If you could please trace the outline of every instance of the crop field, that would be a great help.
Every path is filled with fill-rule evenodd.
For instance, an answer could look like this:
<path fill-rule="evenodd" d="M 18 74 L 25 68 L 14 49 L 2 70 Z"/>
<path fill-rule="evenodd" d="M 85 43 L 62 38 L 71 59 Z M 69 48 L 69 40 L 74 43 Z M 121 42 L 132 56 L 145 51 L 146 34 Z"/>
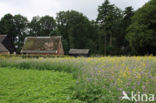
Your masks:
<path fill-rule="evenodd" d="M 67 73 L 50 71 L 44 70 L 38 71 L 40 70 L 21 70 L 13 68 L 0 68 L 0 103 L 60 103 L 67 102 L 65 103 L 74 102 L 71 99 L 72 90 L 71 89 L 74 83 L 74 80 L 72 79 L 72 75 Z"/>
<path fill-rule="evenodd" d="M 87 58 L 81 57 L 76 58 L 72 57 L 48 58 L 33 58 L 11 57 L 5 57 L 1 56 L 0 59 L 0 103 L 134 103 L 137 101 L 122 100 L 122 96 L 123 96 L 122 92 L 125 91 L 130 96 L 132 91 L 139 94 L 139 95 L 144 94 L 156 94 L 156 57 L 149 56 L 141 57 L 91 57 Z M 140 103 L 144 102 L 136 98 Z"/>

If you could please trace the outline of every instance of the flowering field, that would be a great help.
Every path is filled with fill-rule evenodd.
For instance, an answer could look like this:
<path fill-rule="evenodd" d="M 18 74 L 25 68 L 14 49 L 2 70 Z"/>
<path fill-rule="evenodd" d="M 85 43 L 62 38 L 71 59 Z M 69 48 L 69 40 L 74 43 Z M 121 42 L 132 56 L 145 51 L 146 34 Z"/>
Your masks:
<path fill-rule="evenodd" d="M 0 67 L 14 68 L 25 69 L 29 69 L 46 70 L 53 71 L 66 72 L 73 75 L 73 79 L 77 82 L 74 82 L 71 97 L 73 99 L 88 103 L 131 103 L 131 101 L 127 100 L 121 100 L 123 95 L 122 92 L 125 91 L 129 96 L 131 92 L 132 91 L 141 94 L 141 93 L 148 94 L 155 94 L 156 92 L 156 57 L 149 56 L 151 57 L 94 57 L 86 58 L 80 57 L 76 58 L 72 57 L 50 58 L 44 58 L 32 59 L 26 58 L 28 59 L 23 59 L 20 57 L 14 57 L 10 58 L 0 57 Z"/>

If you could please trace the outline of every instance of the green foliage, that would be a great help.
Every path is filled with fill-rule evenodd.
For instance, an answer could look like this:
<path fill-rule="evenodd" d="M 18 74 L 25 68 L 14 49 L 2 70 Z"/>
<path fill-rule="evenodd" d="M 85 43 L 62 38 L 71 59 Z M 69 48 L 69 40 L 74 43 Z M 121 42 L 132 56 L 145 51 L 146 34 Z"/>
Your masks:
<path fill-rule="evenodd" d="M 81 71 L 78 76 L 75 88 L 74 97 L 79 99 L 88 103 L 113 103 L 117 102 L 122 103 L 132 103 L 129 101 L 121 101 L 122 92 L 123 90 L 129 92 L 134 91 L 138 91 L 142 93 L 154 93 L 154 86 L 156 82 L 152 79 L 150 78 L 154 78 L 154 77 L 156 70 L 154 69 L 156 65 L 155 57 L 153 57 L 153 59 L 149 57 L 129 57 L 131 58 L 123 57 L 105 57 L 103 58 L 90 58 L 83 60 L 81 57 L 81 61 L 82 61 L 84 65 L 81 69 Z M 142 89 L 142 86 L 147 88 Z M 88 62 L 83 62 L 86 61 Z"/>
<path fill-rule="evenodd" d="M 150 54 L 154 54 L 156 49 L 156 31 L 155 26 L 156 28 L 156 21 L 155 23 L 156 17 L 156 8 L 154 0 L 152 0 L 146 4 L 141 8 L 135 12 L 134 16 L 132 18 L 132 22 L 128 29 L 127 30 L 128 32 L 126 37 L 129 42 L 129 44 L 131 48 L 133 54 L 139 55 Z"/>
<path fill-rule="evenodd" d="M 122 32 L 121 33 L 117 38 L 118 43 L 117 41 L 117 43 L 121 49 L 120 48 L 120 53 L 123 54 L 129 54 L 130 53 L 130 49 L 129 44 L 125 37 L 127 33 L 127 31 L 126 31 L 128 27 L 131 23 L 131 18 L 134 14 L 133 8 L 130 6 L 131 7 L 126 7 L 123 13 L 124 13 L 123 19 L 121 25 L 122 30 L 121 28 Z"/>
<path fill-rule="evenodd" d="M 72 99 L 72 89 L 74 85 L 72 85 L 76 82 L 73 79 L 71 74 L 62 72 L 57 72 L 45 70 L 21 70 L 13 68 L 0 68 L 0 102 L 3 103 L 11 103 L 9 102 L 16 103 L 60 103 L 81 103 L 80 101 Z"/>
<path fill-rule="evenodd" d="M 29 24 L 30 31 L 30 35 L 33 36 L 50 36 L 51 34 L 52 31 L 53 33 L 56 29 L 56 22 L 54 18 L 50 16 L 44 16 L 40 18 L 41 17 L 35 16 L 37 17 L 33 17 L 33 18 Z M 55 35 L 57 35 L 56 33 Z"/>
<path fill-rule="evenodd" d="M 55 57 L 53 61 L 46 60 L 45 61 L 42 57 L 40 61 L 34 59 L 30 60 L 32 59 L 17 59 L 16 57 L 13 59 L 1 59 L 0 63 L 0 67 L 10 67 L 15 68 L 26 69 L 30 69 L 45 70 L 49 70 L 60 71 L 69 72 L 67 73 L 75 72 L 77 67 L 72 64 L 68 63 L 68 64 L 60 62 L 55 61 L 56 59 Z"/>
<path fill-rule="evenodd" d="M 23 46 L 25 37 L 27 36 L 27 31 L 28 33 L 27 28 L 28 22 L 27 18 L 21 15 L 16 15 L 12 18 L 14 19 L 15 32 L 16 36 L 16 40 L 14 41 L 16 46 L 16 50 L 17 48 L 16 52 L 19 53 L 20 53 L 21 50 Z"/>
<path fill-rule="evenodd" d="M 133 8 L 130 6 L 131 7 L 126 7 L 124 11 L 124 15 L 123 22 L 124 28 L 125 30 L 127 26 L 128 27 L 131 23 L 131 18 L 134 14 Z"/>
<path fill-rule="evenodd" d="M 140 93 L 144 93 L 151 94 L 155 89 L 155 76 L 156 72 L 155 68 L 156 61 L 155 57 L 97 57 L 85 58 L 81 57 L 75 58 L 70 57 L 54 58 L 47 58 L 45 59 L 41 57 L 37 59 L 33 58 L 22 59 L 21 57 L 17 57 L 7 58 L 1 56 L 0 63 L 0 102 L 5 102 L 11 100 L 8 102 L 14 102 L 14 101 L 18 103 L 18 101 L 35 102 L 43 101 L 52 102 L 52 101 L 59 102 L 76 103 L 74 102 L 83 103 L 81 102 L 90 103 L 113 103 L 117 102 L 124 103 L 129 103 L 129 101 L 121 101 L 120 97 L 123 90 L 127 92 L 135 91 L 139 91 Z M 12 69 L 16 67 L 18 69 Z M 43 97 L 46 96 L 46 98 Z"/>
<path fill-rule="evenodd" d="M 46 36 L 47 34 L 47 37 L 50 33 L 50 32 L 55 30 L 56 28 L 56 23 L 53 17 L 47 16 L 45 16 L 41 18 L 39 22 L 40 26 L 40 31 L 38 35 L 39 36 Z"/>
<path fill-rule="evenodd" d="M 1 34 L 5 34 L 8 35 L 9 38 L 11 43 L 12 43 L 15 49 L 15 42 L 17 34 L 15 32 L 14 19 L 14 17 L 10 14 L 5 14 L 7 15 L 3 15 L 5 16 L 1 18 L 0 25 L 0 32 Z"/>
<path fill-rule="evenodd" d="M 61 34 L 59 30 L 58 29 L 54 29 L 56 30 L 51 31 L 49 35 L 50 36 L 61 36 Z"/>
<path fill-rule="evenodd" d="M 119 26 L 121 26 L 122 16 L 123 18 L 122 11 L 120 9 L 115 6 L 111 4 L 109 4 L 111 3 L 107 0 L 100 6 L 99 5 L 98 11 L 99 13 L 98 14 L 97 21 L 100 26 L 99 39 L 99 48 L 102 48 L 98 51 L 103 54 L 108 55 L 118 54 L 117 50 L 119 49 L 119 45 L 116 45 L 122 40 L 118 40 L 118 39 L 122 32 L 122 28 Z M 115 50 L 116 50 L 116 52 L 112 52 Z"/>
<path fill-rule="evenodd" d="M 20 53 L 20 51 L 23 45 L 24 39 L 26 37 L 27 33 L 27 26 L 28 22 L 27 18 L 22 16 L 23 15 L 18 15 L 12 16 L 11 14 L 7 14 L 1 19 L 0 24 L 0 29 L 1 27 L 0 32 L 3 34 L 9 35 L 8 36 L 11 41 L 11 42 L 14 46 L 14 49 L 16 46 L 16 51 L 14 52 Z"/>
<path fill-rule="evenodd" d="M 39 34 L 40 27 L 39 20 L 40 22 L 40 17 L 38 16 L 34 16 L 31 21 L 28 25 L 29 29 L 30 29 L 29 34 L 31 36 L 38 36 Z"/>
<path fill-rule="evenodd" d="M 73 11 L 62 11 L 58 13 L 56 18 L 58 29 L 63 37 L 64 44 L 64 48 L 66 52 L 67 51 L 71 48 L 87 48 L 91 49 L 94 48 L 94 42 L 92 38 L 94 34 L 92 33 L 95 33 L 93 28 L 94 28 L 91 24 L 91 23 L 86 16 L 85 16 L 81 13 L 71 10 Z"/>

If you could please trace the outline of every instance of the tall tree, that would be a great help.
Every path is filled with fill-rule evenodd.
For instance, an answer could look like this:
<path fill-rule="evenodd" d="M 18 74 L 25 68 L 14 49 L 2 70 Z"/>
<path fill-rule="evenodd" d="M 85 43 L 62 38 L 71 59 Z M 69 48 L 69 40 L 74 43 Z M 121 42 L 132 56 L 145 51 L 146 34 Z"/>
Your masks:
<path fill-rule="evenodd" d="M 156 21 L 156 1 L 154 0 L 152 0 L 147 3 L 141 8 L 137 10 L 132 18 L 132 22 L 128 29 L 128 32 L 126 37 L 129 42 L 130 48 L 131 46 L 132 53 L 138 55 L 151 54 L 155 54 L 156 52 Z"/>
<path fill-rule="evenodd" d="M 116 45 L 112 43 L 115 39 L 114 37 L 118 35 L 120 33 L 119 26 L 121 24 L 122 16 L 121 10 L 114 6 L 115 5 L 109 4 L 111 3 L 107 0 L 105 0 L 105 2 L 100 6 L 99 6 L 98 10 L 99 14 L 98 12 L 97 22 L 100 26 L 100 32 L 101 30 L 100 35 L 101 37 L 100 41 L 101 41 L 99 45 L 102 45 L 99 47 L 104 48 L 100 50 L 100 52 L 105 54 L 106 55 L 107 55 L 107 51 L 109 51 L 109 54 L 112 54 L 113 45 L 114 46 Z M 109 44 L 108 42 L 109 40 Z"/>
<path fill-rule="evenodd" d="M 56 17 L 58 28 L 63 37 L 64 45 L 65 43 L 64 47 L 65 51 L 68 51 L 70 47 L 71 48 L 89 48 L 89 45 L 92 45 L 93 41 L 90 39 L 89 39 L 91 35 L 92 35 L 94 34 L 90 32 L 92 31 L 91 28 L 91 23 L 86 16 L 85 16 L 81 13 L 71 10 L 73 11 L 65 11 L 67 12 L 62 11 L 57 14 L 57 19 Z M 91 44 L 88 44 L 89 43 Z"/>
<path fill-rule="evenodd" d="M 16 36 L 14 22 L 14 17 L 10 14 L 6 14 L 5 16 L 4 14 L 4 18 L 3 16 L 0 22 L 0 34 L 4 34 L 8 35 L 8 37 L 10 41 L 14 47 L 15 48 L 14 44 L 15 46 L 14 42 L 15 43 Z"/>
<path fill-rule="evenodd" d="M 39 35 L 43 36 L 47 35 L 45 36 L 49 36 L 51 31 L 54 31 L 56 28 L 56 22 L 54 18 L 49 16 L 45 16 L 41 18 L 39 22 L 40 26 L 40 31 Z"/>
<path fill-rule="evenodd" d="M 29 35 L 34 36 L 38 36 L 40 31 L 40 25 L 39 20 L 40 22 L 40 17 L 38 16 L 34 16 L 36 17 L 33 17 L 31 21 L 28 25 L 29 29 Z"/>
<path fill-rule="evenodd" d="M 29 24 L 30 31 L 30 35 L 35 36 L 49 36 L 53 33 L 50 33 L 56 31 L 56 22 L 54 18 L 50 16 L 44 16 L 40 18 L 41 17 L 35 16 Z"/>
<path fill-rule="evenodd" d="M 124 11 L 124 19 L 123 17 L 124 27 L 125 29 L 129 26 L 131 22 L 131 18 L 134 14 L 133 8 L 130 6 L 128 7 L 126 7 Z"/>
<path fill-rule="evenodd" d="M 27 18 L 21 15 L 15 15 L 13 18 L 15 30 L 16 38 L 15 43 L 17 51 L 15 52 L 20 53 L 21 50 L 24 43 L 24 38 L 27 36 L 28 30 L 27 26 L 28 22 Z"/>
<path fill-rule="evenodd" d="M 120 27 L 122 28 L 122 32 L 121 35 L 119 35 L 117 39 L 119 39 L 117 40 L 121 42 L 118 42 L 118 46 L 119 44 L 121 49 L 121 54 L 125 54 L 125 55 L 129 54 L 130 50 L 129 47 L 128 42 L 125 37 L 127 33 L 127 29 L 131 23 L 131 19 L 134 14 L 133 8 L 130 6 L 128 7 L 126 7 L 123 13 L 124 13 L 123 17 L 122 24 Z"/>

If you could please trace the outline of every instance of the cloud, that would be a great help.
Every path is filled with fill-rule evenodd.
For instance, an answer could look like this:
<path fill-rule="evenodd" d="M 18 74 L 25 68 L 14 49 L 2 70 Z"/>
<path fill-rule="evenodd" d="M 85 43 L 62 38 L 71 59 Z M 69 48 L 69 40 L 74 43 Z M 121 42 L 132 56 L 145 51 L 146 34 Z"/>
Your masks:
<path fill-rule="evenodd" d="M 1 17 L 7 13 L 10 13 L 15 15 L 16 14 L 21 14 L 27 17 L 28 17 L 29 21 L 33 16 L 38 16 L 36 15 L 40 16 L 49 15 L 54 16 L 56 15 L 56 11 L 60 8 L 59 4 L 57 0 L 31 0 L 23 1 L 25 0 L 14 0 L 15 2 L 10 1 L 12 2 L 10 2 L 7 0 L 5 2 L 3 1 L 1 2 L 0 0 L 0 17 Z"/>
<path fill-rule="evenodd" d="M 150 0 L 110 0 L 111 2 L 112 3 L 117 5 L 115 6 L 121 7 L 119 8 L 123 9 L 128 6 L 132 6 L 135 10 L 141 7 L 147 2 Z"/>
<path fill-rule="evenodd" d="M 27 17 L 30 21 L 33 16 L 42 16 L 47 15 L 54 16 L 55 18 L 57 12 L 64 10 L 64 11 L 69 10 L 76 10 L 83 13 L 85 15 L 91 19 L 95 19 L 97 17 L 98 11 L 97 13 L 98 6 L 102 4 L 105 1 L 103 0 L 0 0 L 0 18 L 3 17 L 6 13 L 10 13 L 14 15 L 16 14 L 20 14 Z M 150 1 L 148 0 L 110 0 L 110 2 L 114 4 L 120 8 L 123 9 L 128 6 L 133 6 L 133 7 L 135 10 L 145 4 L 145 2 Z"/>

